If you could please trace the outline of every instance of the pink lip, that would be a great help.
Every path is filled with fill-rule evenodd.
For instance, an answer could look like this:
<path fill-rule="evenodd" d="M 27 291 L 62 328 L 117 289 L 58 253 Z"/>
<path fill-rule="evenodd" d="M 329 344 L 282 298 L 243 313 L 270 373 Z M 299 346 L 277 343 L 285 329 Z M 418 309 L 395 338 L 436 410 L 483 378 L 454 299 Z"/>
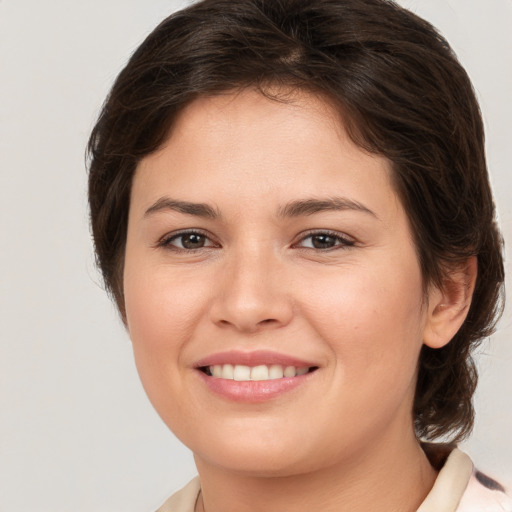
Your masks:
<path fill-rule="evenodd" d="M 260 381 L 238 381 L 227 379 L 217 378 L 207 375 L 201 371 L 197 371 L 198 376 L 202 379 L 203 383 L 213 392 L 231 401 L 250 403 L 259 403 L 273 399 L 306 383 L 316 372 L 294 377 Z"/>
<path fill-rule="evenodd" d="M 306 374 L 299 376 L 261 381 L 237 381 L 229 379 L 215 378 L 204 373 L 199 368 L 210 366 L 227 364 L 252 366 L 278 364 L 284 366 L 293 366 L 301 368 L 318 366 L 313 363 L 271 351 L 255 351 L 251 352 L 230 351 L 211 355 L 200 360 L 194 366 L 198 369 L 197 374 L 210 391 L 231 401 L 249 403 L 259 403 L 271 400 L 308 382 L 316 372 Z"/>
<path fill-rule="evenodd" d="M 286 355 L 271 351 L 260 350 L 251 352 L 231 351 L 213 354 L 202 359 L 195 363 L 196 368 L 208 366 L 228 364 L 237 365 L 253 366 L 278 364 L 284 366 L 309 367 L 318 366 L 317 364 Z"/>

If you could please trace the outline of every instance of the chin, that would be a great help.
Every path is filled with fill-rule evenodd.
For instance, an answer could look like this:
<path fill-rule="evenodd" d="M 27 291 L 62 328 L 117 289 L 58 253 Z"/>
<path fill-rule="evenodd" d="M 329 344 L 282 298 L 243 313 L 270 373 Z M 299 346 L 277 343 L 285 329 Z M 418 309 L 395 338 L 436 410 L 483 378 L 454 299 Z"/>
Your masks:
<path fill-rule="evenodd" d="M 205 453 L 195 453 L 194 456 L 199 466 L 201 461 L 209 465 L 218 467 L 230 472 L 248 476 L 262 478 L 269 477 L 286 477 L 310 472 L 316 469 L 310 462 L 302 459 L 297 453 L 290 457 L 290 453 L 285 454 L 279 453 L 272 453 L 265 448 L 259 447 L 254 447 L 250 449 L 238 449 L 231 447 L 229 450 L 223 449 L 222 452 L 216 450 Z"/>
<path fill-rule="evenodd" d="M 264 430 L 259 431 L 253 427 L 240 433 L 222 431 L 215 433 L 211 428 L 205 433 L 205 437 L 200 439 L 182 439 L 193 452 L 198 466 L 203 463 L 237 473 L 255 477 L 286 477 L 310 472 L 318 469 L 327 463 L 334 463 L 332 450 L 320 443 L 314 444 L 306 442 L 303 431 L 292 432 L 274 429 L 270 432 Z"/>

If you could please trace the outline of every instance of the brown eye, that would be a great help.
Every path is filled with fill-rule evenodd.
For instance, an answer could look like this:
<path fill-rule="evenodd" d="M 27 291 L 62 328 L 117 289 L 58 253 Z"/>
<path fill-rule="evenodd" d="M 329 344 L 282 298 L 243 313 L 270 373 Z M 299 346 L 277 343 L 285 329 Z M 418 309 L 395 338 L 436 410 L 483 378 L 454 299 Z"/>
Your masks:
<path fill-rule="evenodd" d="M 206 238 L 205 236 L 197 233 L 191 233 L 189 234 L 182 235 L 177 239 L 181 239 L 181 244 L 183 248 L 188 249 L 196 249 L 201 248 L 205 246 Z"/>
<path fill-rule="evenodd" d="M 339 234 L 326 232 L 318 232 L 309 234 L 300 241 L 299 246 L 305 248 L 320 250 L 327 250 L 337 248 L 346 248 L 354 245 L 354 241 L 343 237 Z"/>
<path fill-rule="evenodd" d="M 195 250 L 207 247 L 213 247 L 215 244 L 205 235 L 199 232 L 194 232 L 184 232 L 177 234 L 171 236 L 161 242 L 162 246 L 172 249 L 183 250 Z"/>
<path fill-rule="evenodd" d="M 319 234 L 311 236 L 311 243 L 314 248 L 319 249 L 325 249 L 334 247 L 338 241 L 335 237 L 325 234 Z"/>

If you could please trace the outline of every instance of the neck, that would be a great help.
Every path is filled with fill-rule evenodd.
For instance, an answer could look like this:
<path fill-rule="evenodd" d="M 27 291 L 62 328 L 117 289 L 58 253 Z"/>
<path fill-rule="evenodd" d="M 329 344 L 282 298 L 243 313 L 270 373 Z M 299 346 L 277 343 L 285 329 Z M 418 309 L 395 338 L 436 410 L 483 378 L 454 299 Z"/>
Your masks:
<path fill-rule="evenodd" d="M 363 455 L 359 454 L 356 460 L 345 460 L 333 466 L 289 476 L 253 476 L 212 466 L 196 455 L 196 461 L 201 481 L 202 490 L 198 511 L 213 512 L 281 512 L 286 509 L 301 512 L 316 510 L 324 512 L 383 510 L 392 510 L 396 512 L 411 512 L 417 509 L 434 484 L 436 474 L 412 432 L 405 442 L 403 437 L 395 439 L 395 443 L 390 443 L 391 439 L 382 439 L 370 445 Z"/>

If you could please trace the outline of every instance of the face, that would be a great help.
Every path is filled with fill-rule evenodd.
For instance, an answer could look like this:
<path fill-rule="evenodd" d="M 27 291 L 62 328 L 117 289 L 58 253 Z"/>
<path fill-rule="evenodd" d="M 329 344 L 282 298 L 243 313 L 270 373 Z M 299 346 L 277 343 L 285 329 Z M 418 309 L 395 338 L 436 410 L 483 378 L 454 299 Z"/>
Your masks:
<path fill-rule="evenodd" d="M 171 430 L 190 447 L 199 461 L 227 469 L 262 475 L 284 475 L 351 461 L 379 442 L 394 443 L 412 434 L 412 406 L 418 357 L 427 320 L 420 269 L 406 215 L 391 183 L 388 160 L 362 151 L 350 141 L 334 111 L 320 99 L 303 92 L 288 105 L 267 99 L 257 92 L 248 90 L 235 94 L 197 99 L 181 113 L 166 144 L 157 152 L 141 160 L 133 181 L 124 273 L 127 324 L 140 377 L 151 402 Z"/>

